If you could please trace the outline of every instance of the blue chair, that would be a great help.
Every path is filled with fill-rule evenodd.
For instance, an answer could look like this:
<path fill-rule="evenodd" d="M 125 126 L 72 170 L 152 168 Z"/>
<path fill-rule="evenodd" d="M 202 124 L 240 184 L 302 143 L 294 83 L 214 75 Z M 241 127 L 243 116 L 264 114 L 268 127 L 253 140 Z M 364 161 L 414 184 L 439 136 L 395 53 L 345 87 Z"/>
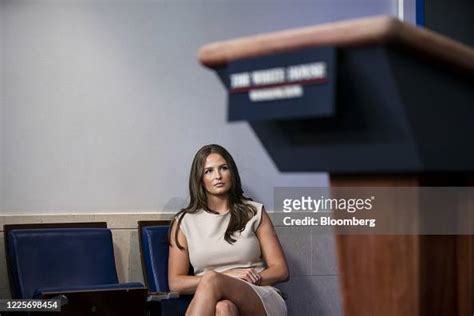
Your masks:
<path fill-rule="evenodd" d="M 169 246 L 168 239 L 169 221 L 138 221 L 142 264 L 145 283 L 149 289 L 150 294 L 159 293 L 169 293 L 168 278 L 168 262 Z M 192 295 L 182 295 L 176 298 L 171 297 L 157 302 L 152 302 L 150 308 L 152 315 L 184 315 L 188 305 L 192 298 Z"/>
<path fill-rule="evenodd" d="M 143 289 L 143 302 L 145 298 L 146 288 L 140 283 L 119 283 L 115 263 L 111 231 L 104 227 L 85 227 L 67 228 L 60 224 L 37 224 L 33 225 L 5 225 L 4 229 L 7 263 L 12 298 L 19 299 L 41 298 L 50 293 L 95 291 L 93 292 L 138 289 Z"/>

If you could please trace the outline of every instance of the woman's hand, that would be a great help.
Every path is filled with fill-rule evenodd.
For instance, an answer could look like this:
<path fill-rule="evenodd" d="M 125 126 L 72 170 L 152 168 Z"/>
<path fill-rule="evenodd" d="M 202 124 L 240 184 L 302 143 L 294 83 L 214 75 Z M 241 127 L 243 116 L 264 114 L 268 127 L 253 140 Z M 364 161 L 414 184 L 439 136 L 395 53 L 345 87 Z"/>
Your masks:
<path fill-rule="evenodd" d="M 234 269 L 223 272 L 222 273 L 235 278 L 238 278 L 253 284 L 260 284 L 261 280 L 261 276 L 260 275 L 255 269 L 251 268 L 246 268 L 248 269 Z"/>

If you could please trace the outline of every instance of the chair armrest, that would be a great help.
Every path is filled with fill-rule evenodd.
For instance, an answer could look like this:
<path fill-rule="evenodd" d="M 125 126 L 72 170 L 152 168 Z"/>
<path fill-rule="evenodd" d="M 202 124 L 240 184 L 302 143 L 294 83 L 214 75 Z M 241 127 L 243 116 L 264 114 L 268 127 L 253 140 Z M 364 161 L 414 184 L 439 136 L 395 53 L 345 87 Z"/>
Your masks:
<path fill-rule="evenodd" d="M 40 298 L 45 295 L 52 293 L 73 292 L 96 291 L 116 290 L 139 289 L 143 289 L 145 288 L 143 284 L 136 282 L 131 282 L 127 283 L 102 284 L 93 285 L 73 286 L 49 287 L 44 287 L 36 289 L 33 295 L 33 298 Z"/>
<path fill-rule="evenodd" d="M 147 302 L 163 301 L 164 300 L 175 299 L 180 297 L 179 293 L 175 292 L 150 292 L 147 298 Z"/>

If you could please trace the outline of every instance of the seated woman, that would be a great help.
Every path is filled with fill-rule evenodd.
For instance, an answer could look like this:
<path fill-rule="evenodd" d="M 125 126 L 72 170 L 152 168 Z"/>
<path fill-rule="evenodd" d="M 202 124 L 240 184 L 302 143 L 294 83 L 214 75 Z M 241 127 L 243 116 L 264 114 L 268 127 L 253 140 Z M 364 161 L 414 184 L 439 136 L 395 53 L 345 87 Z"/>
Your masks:
<path fill-rule="evenodd" d="M 270 286 L 277 282 L 288 280 L 289 274 L 285 257 L 268 215 L 265 211 L 262 204 L 254 202 L 244 196 L 237 167 L 231 155 L 220 145 L 208 145 L 201 148 L 196 154 L 192 164 L 189 181 L 190 204 L 176 215 L 171 225 L 169 256 L 169 290 L 185 294 L 195 294 L 188 308 L 186 315 L 261 315 L 278 316 L 287 314 L 286 305 L 278 290 Z M 190 261 L 194 269 L 194 276 L 188 275 Z"/>

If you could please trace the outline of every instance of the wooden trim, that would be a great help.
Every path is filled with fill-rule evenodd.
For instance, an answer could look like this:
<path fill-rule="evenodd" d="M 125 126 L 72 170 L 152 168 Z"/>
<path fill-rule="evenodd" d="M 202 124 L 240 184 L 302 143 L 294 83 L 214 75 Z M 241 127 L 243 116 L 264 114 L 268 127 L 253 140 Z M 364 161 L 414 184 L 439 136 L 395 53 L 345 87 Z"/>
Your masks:
<path fill-rule="evenodd" d="M 207 44 L 199 50 L 199 59 L 202 64 L 210 68 L 216 68 L 225 67 L 227 63 L 236 60 L 286 52 L 311 47 L 325 46 L 350 47 L 378 44 L 392 44 L 436 60 L 468 71 L 470 75 L 474 73 L 474 48 L 451 39 L 447 37 L 423 28 L 417 27 L 389 16 L 378 16 L 330 23 L 307 27 L 251 36 Z"/>
<path fill-rule="evenodd" d="M 148 226 L 169 226 L 171 222 L 170 220 L 145 220 L 143 221 L 139 221 L 137 222 L 139 231 L 143 230 L 141 229 Z"/>
<path fill-rule="evenodd" d="M 42 223 L 20 224 L 7 224 L 3 226 L 5 241 L 10 230 L 17 229 L 36 229 L 59 228 L 107 228 L 107 222 L 78 222 L 76 223 Z"/>

